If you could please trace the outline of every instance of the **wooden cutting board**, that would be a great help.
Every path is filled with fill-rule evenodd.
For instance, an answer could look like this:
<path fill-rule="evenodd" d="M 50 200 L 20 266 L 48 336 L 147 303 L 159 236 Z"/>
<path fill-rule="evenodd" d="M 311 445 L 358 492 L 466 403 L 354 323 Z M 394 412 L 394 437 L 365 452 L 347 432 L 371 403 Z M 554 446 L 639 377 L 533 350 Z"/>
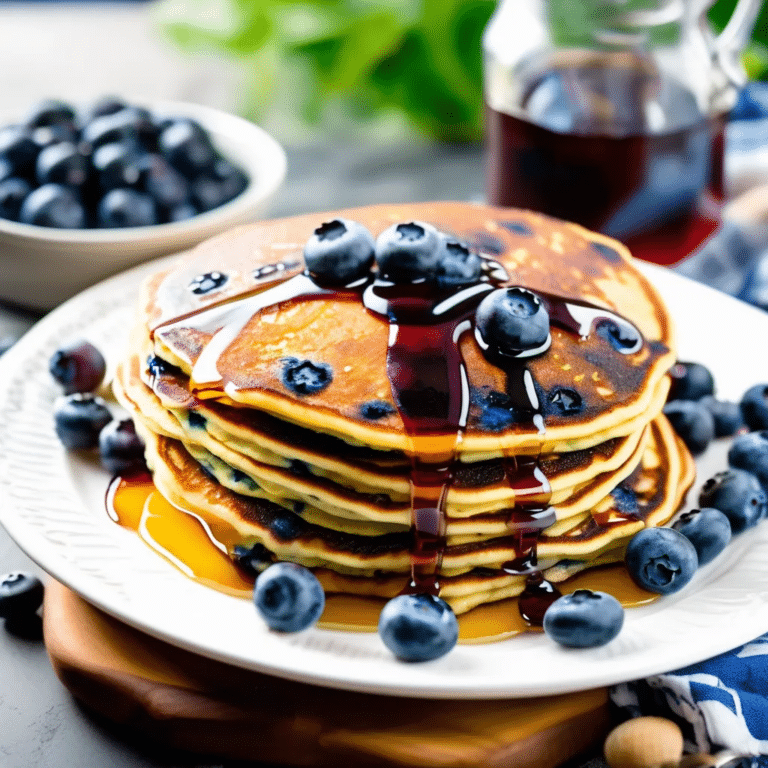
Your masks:
<path fill-rule="evenodd" d="M 352 693 L 287 681 L 210 660 L 150 637 L 106 615 L 57 582 L 48 583 L 44 606 L 45 642 L 56 674 L 77 699 L 103 716 L 166 745 L 224 758 L 244 759 L 291 766 L 408 766 L 412 768 L 475 768 L 513 765 L 517 768 L 552 768 L 600 744 L 610 728 L 607 688 L 576 694 L 520 700 L 436 701 Z"/>

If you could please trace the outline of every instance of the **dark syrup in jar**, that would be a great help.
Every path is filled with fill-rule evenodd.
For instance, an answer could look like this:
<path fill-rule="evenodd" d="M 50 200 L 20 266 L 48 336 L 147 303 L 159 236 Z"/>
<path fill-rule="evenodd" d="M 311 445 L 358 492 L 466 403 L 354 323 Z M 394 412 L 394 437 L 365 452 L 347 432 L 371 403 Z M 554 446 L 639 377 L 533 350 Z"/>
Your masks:
<path fill-rule="evenodd" d="M 688 256 L 718 229 L 723 192 L 724 116 L 706 118 L 701 115 L 692 95 L 680 86 L 633 69 L 594 69 L 562 69 L 546 73 L 527 90 L 520 109 L 528 120 L 486 107 L 486 164 L 487 194 L 490 203 L 538 210 L 607 234 L 624 242 L 635 256 L 660 264 L 675 264 Z"/>

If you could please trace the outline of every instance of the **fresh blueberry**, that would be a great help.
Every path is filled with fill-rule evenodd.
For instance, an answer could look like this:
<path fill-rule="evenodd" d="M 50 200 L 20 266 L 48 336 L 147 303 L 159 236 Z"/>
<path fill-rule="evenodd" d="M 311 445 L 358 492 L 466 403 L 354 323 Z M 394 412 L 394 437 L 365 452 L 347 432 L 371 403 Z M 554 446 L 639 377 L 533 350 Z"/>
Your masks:
<path fill-rule="evenodd" d="M 88 160 L 73 143 L 67 142 L 53 143 L 42 149 L 37 157 L 36 168 L 36 175 L 37 183 L 41 185 L 50 183 L 79 188 L 83 186 L 88 178 Z"/>
<path fill-rule="evenodd" d="M 226 274 L 216 271 L 211 272 L 196 276 L 188 286 L 190 291 L 197 295 L 202 295 L 221 288 L 227 282 L 228 278 Z"/>
<path fill-rule="evenodd" d="M 427 594 L 415 594 L 413 595 L 400 595 L 388 601 L 381 612 L 378 627 L 379 634 L 386 647 L 398 658 L 404 661 L 426 661 L 438 658 L 446 654 L 456 645 L 458 638 L 458 624 L 455 614 L 448 604 L 440 598 Z"/>
<path fill-rule="evenodd" d="M 274 557 L 270 551 L 261 544 L 257 543 L 249 547 L 239 545 L 235 546 L 233 552 L 235 562 L 242 568 L 253 575 L 258 575 L 267 569 L 274 561 Z"/>
<path fill-rule="evenodd" d="M 42 604 L 44 593 L 44 587 L 40 579 L 33 575 L 25 572 L 15 571 L 0 576 L 0 618 L 10 620 L 33 614 L 39 609 Z"/>
<path fill-rule="evenodd" d="M 346 219 L 335 219 L 324 223 L 314 231 L 304 247 L 304 258 L 308 272 L 319 284 L 334 285 L 345 285 L 366 276 L 370 272 L 374 259 L 375 243 L 370 232 L 358 222 Z"/>
<path fill-rule="evenodd" d="M 481 278 L 483 267 L 483 261 L 477 254 L 472 252 L 467 245 L 456 240 L 443 236 L 441 240 L 441 252 L 437 269 L 437 282 L 439 286 L 450 287 L 474 284 Z"/>
<path fill-rule="evenodd" d="M 127 102 L 121 98 L 115 96 L 107 95 L 99 98 L 90 108 L 87 113 L 85 122 L 89 122 L 97 118 L 117 113 L 128 106 Z"/>
<path fill-rule="evenodd" d="M 147 109 L 133 105 L 129 105 L 114 114 L 115 120 L 122 121 L 133 126 L 139 143 L 147 150 L 154 151 L 157 147 L 157 143 L 159 134 L 159 130 L 151 114 Z"/>
<path fill-rule="evenodd" d="M 77 195 L 70 188 L 55 184 L 45 184 L 32 191 L 26 198 L 22 204 L 19 216 L 19 220 L 23 223 L 40 226 L 64 229 L 83 229 L 87 223 L 85 210 Z"/>
<path fill-rule="evenodd" d="M 730 437 L 745 426 L 741 410 L 740 404 L 728 401 L 722 401 L 718 400 L 713 396 L 709 395 L 702 398 L 699 402 L 707 408 L 713 414 L 715 429 L 715 437 Z"/>
<path fill-rule="evenodd" d="M 768 431 L 759 431 L 737 436 L 734 440 L 728 453 L 728 462 L 731 467 L 745 470 L 755 475 L 764 489 L 768 490 Z"/>
<path fill-rule="evenodd" d="M 154 377 L 157 377 L 165 375 L 179 375 L 182 370 L 167 361 L 155 355 L 150 355 L 147 359 L 147 369 L 150 375 Z"/>
<path fill-rule="evenodd" d="M 139 139 L 138 130 L 135 118 L 126 109 L 111 114 L 98 117 L 84 126 L 82 133 L 82 140 L 90 151 L 94 151 L 102 145 L 112 143 L 137 143 Z"/>
<path fill-rule="evenodd" d="M 172 122 L 163 129 L 159 136 L 158 143 L 160 152 L 174 168 L 189 178 L 193 178 L 207 169 L 211 168 L 218 157 L 208 135 L 202 127 L 194 121 L 186 119 L 180 119 Z"/>
<path fill-rule="evenodd" d="M 549 315 L 541 299 L 533 292 L 521 287 L 511 287 L 504 289 L 498 289 L 488 294 L 478 305 L 475 318 L 476 336 L 484 352 L 493 356 L 524 357 L 543 349 L 550 339 Z"/>
<path fill-rule="evenodd" d="M 289 510 L 285 509 L 275 510 L 269 525 L 269 529 L 276 538 L 284 542 L 292 541 L 298 538 L 304 529 L 306 524 L 295 514 Z"/>
<path fill-rule="evenodd" d="M 193 199 L 200 211 L 208 211 L 219 207 L 232 200 L 243 192 L 248 185 L 248 179 L 244 172 L 227 161 L 220 158 L 215 161 L 210 169 L 202 172 L 193 180 L 191 190 Z"/>
<path fill-rule="evenodd" d="M 331 366 L 322 363 L 317 364 L 307 360 L 299 360 L 295 358 L 287 358 L 283 360 L 282 382 L 287 388 L 299 395 L 310 395 L 318 393 L 324 389 L 331 383 L 333 376 Z"/>
<path fill-rule="evenodd" d="M 360 407 L 360 413 L 362 417 L 368 420 L 377 420 L 385 418 L 395 412 L 395 408 L 389 402 L 378 400 L 373 400 L 362 404 Z"/>
<path fill-rule="evenodd" d="M 751 81 L 741 90 L 737 103 L 729 115 L 730 120 L 756 120 L 768 118 L 768 84 L 760 81 Z"/>
<path fill-rule="evenodd" d="M 118 228 L 144 226 L 150 226 L 158 223 L 157 209 L 153 200 L 149 196 L 129 188 L 119 188 L 108 191 L 98 204 L 97 212 L 99 225 L 105 228 Z"/>
<path fill-rule="evenodd" d="M 627 353 L 637 347 L 639 339 L 639 335 L 637 331 L 629 325 L 619 324 L 612 320 L 599 320 L 595 329 L 598 336 L 604 339 L 616 350 L 622 353 Z"/>
<path fill-rule="evenodd" d="M 617 599 L 606 593 L 580 589 L 570 594 L 564 595 L 551 604 L 544 614 L 543 627 L 546 634 L 557 643 L 566 647 L 585 648 L 602 646 L 614 639 L 620 633 L 624 620 L 624 609 Z"/>
<path fill-rule="evenodd" d="M 95 174 L 95 178 L 101 191 L 106 192 L 115 189 L 136 186 L 141 176 L 143 154 L 133 142 L 114 142 L 101 145 L 92 154 L 91 161 Z"/>
<path fill-rule="evenodd" d="M 63 387 L 65 394 L 71 394 L 77 392 L 91 392 L 98 388 L 104 378 L 106 370 L 106 362 L 100 351 L 90 342 L 83 340 L 77 340 L 57 350 L 51 357 L 49 361 L 49 370 L 53 378 Z"/>
<path fill-rule="evenodd" d="M 675 431 L 694 456 L 703 453 L 715 437 L 715 424 L 713 415 L 707 408 L 698 401 L 688 400 L 674 400 L 665 405 L 663 411 Z"/>
<path fill-rule="evenodd" d="M 547 397 L 547 402 L 551 405 L 547 409 L 548 412 L 552 412 L 562 416 L 570 416 L 580 414 L 584 408 L 583 399 L 577 391 L 568 388 L 558 387 L 550 392 Z"/>
<path fill-rule="evenodd" d="M 110 472 L 116 475 L 120 474 L 124 475 L 141 471 L 145 468 L 143 440 L 136 433 L 133 421 L 129 419 L 118 421 L 113 421 L 100 432 L 98 443 L 101 463 Z"/>
<path fill-rule="evenodd" d="M 649 591 L 661 594 L 671 594 L 678 591 L 688 584 L 693 577 L 698 567 L 698 557 L 694 546 L 681 532 L 668 528 L 645 528 L 634 535 L 627 546 L 625 558 L 626 567 L 633 580 L 641 587 Z"/>
<path fill-rule="evenodd" d="M 98 445 L 100 432 L 112 421 L 112 416 L 105 403 L 102 399 L 89 393 L 75 393 L 57 399 L 54 409 L 54 423 L 56 434 L 63 445 L 69 449 L 92 449 Z"/>
<path fill-rule="evenodd" d="M 282 632 L 298 632 L 314 624 L 321 616 L 325 603 L 325 595 L 321 584 L 310 570 L 294 563 L 280 562 L 268 567 L 257 577 L 254 590 L 254 603 L 260 615 L 271 629 Z"/>
<path fill-rule="evenodd" d="M 20 126 L 6 126 L 0 130 L 0 157 L 8 162 L 12 175 L 33 179 L 35 164 L 40 147 L 35 141 L 30 130 Z"/>
<path fill-rule="evenodd" d="M 741 410 L 744 420 L 749 428 L 754 431 L 764 430 L 768 430 L 768 384 L 759 384 L 750 388 L 743 396 L 740 405 Z"/>
<path fill-rule="evenodd" d="M 731 539 L 732 533 L 731 524 L 728 517 L 719 509 L 708 507 L 700 509 L 695 509 L 685 513 L 673 524 L 673 528 L 681 533 L 692 542 L 697 553 L 699 565 L 704 565 L 710 562 L 725 549 Z"/>
<path fill-rule="evenodd" d="M 420 279 L 430 279 L 436 276 L 437 270 L 441 255 L 441 235 L 432 225 L 421 222 L 408 222 L 393 225 L 382 232 L 376 240 L 375 254 L 379 272 L 382 276 L 394 282 L 408 282 Z"/>
<path fill-rule="evenodd" d="M 46 99 L 34 107 L 30 112 L 24 125 L 29 129 L 45 128 L 62 124 L 74 124 L 76 117 L 76 113 L 71 105 L 60 100 L 50 99 Z"/>
<path fill-rule="evenodd" d="M 200 212 L 190 203 L 184 203 L 167 210 L 165 218 L 169 223 L 186 221 L 196 216 Z"/>
<path fill-rule="evenodd" d="M 0 181 L 0 218 L 18 221 L 23 202 L 29 194 L 31 190 L 31 186 L 26 180 L 15 177 L 11 177 Z"/>
<path fill-rule="evenodd" d="M 141 163 L 141 188 L 153 198 L 160 209 L 169 212 L 189 203 L 190 193 L 190 185 L 186 178 L 177 171 L 161 156 L 157 154 L 145 154 Z M 197 213 L 197 208 L 192 208 L 192 213 L 185 218 L 190 218 Z"/>
<path fill-rule="evenodd" d="M 747 471 L 738 469 L 729 469 L 716 475 L 705 482 L 699 496 L 699 505 L 719 509 L 729 519 L 733 533 L 737 534 L 759 522 L 768 513 L 768 501 L 757 477 Z"/>
<path fill-rule="evenodd" d="M 679 362 L 670 369 L 671 385 L 667 401 L 678 400 L 699 400 L 708 395 L 714 395 L 715 384 L 712 373 L 703 364 L 687 362 Z"/>

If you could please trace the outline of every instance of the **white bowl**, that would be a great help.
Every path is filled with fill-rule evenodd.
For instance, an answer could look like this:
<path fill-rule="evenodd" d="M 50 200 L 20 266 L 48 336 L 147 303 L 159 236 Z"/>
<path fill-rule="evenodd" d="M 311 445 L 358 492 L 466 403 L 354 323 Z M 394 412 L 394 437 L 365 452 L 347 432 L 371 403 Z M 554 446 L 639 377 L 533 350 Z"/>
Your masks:
<path fill-rule="evenodd" d="M 148 259 L 185 250 L 219 232 L 260 217 L 284 181 L 286 170 L 286 154 L 278 142 L 258 126 L 242 118 L 211 108 L 189 103 L 158 102 L 144 105 L 155 115 L 186 117 L 196 120 L 206 129 L 218 151 L 227 159 L 240 166 L 249 177 L 249 185 L 243 193 L 223 206 L 181 222 L 131 228 L 109 229 L 65 230 L 35 226 L 0 219 L 0 299 L 39 310 L 48 310 L 96 282 Z"/>

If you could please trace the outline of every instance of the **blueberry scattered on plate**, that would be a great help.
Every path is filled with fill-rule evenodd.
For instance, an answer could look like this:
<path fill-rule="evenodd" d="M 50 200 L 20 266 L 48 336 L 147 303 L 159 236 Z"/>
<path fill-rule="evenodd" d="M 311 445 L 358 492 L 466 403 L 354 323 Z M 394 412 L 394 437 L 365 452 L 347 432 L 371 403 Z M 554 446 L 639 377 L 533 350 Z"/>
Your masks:
<path fill-rule="evenodd" d="M 699 455 L 705 451 L 715 436 L 715 422 L 714 417 L 709 409 L 699 401 L 691 400 L 672 400 L 665 405 L 663 411 L 675 431 L 694 456 Z"/>
<path fill-rule="evenodd" d="M 139 472 L 145 470 L 144 443 L 136 432 L 132 419 L 112 420 L 99 434 L 98 443 L 100 458 L 103 467 L 113 474 L 118 475 L 124 475 Z"/>
<path fill-rule="evenodd" d="M 258 612 L 270 628 L 277 631 L 291 633 L 306 629 L 318 620 L 323 611 L 325 603 L 325 595 L 321 584 L 310 570 L 294 563 L 281 562 L 268 566 L 256 579 L 253 599 Z"/>
<path fill-rule="evenodd" d="M 695 509 L 685 513 L 673 524 L 673 528 L 683 534 L 694 546 L 697 553 L 699 565 L 704 565 L 710 562 L 725 549 L 731 539 L 732 531 L 731 524 L 728 517 L 718 509 L 705 507 L 701 509 Z"/>
<path fill-rule="evenodd" d="M 704 365 L 692 362 L 677 362 L 670 371 L 671 386 L 667 401 L 680 400 L 699 400 L 708 395 L 714 395 L 715 383 L 711 371 Z"/>
<path fill-rule="evenodd" d="M 100 433 L 112 420 L 112 416 L 104 400 L 90 393 L 75 393 L 58 399 L 54 408 L 54 422 L 56 434 L 61 442 L 66 448 L 86 450 L 98 447 Z"/>
<path fill-rule="evenodd" d="M 63 387 L 65 395 L 77 392 L 91 392 L 97 389 L 104 379 L 106 368 L 106 362 L 100 351 L 92 344 L 85 340 L 78 340 L 69 343 L 56 351 L 49 360 L 49 369 L 53 379 Z"/>
<path fill-rule="evenodd" d="M 627 546 L 625 560 L 628 573 L 639 586 L 649 591 L 665 595 L 677 592 L 691 581 L 698 567 L 698 557 L 694 545 L 679 531 L 668 528 L 645 528 L 634 535 Z"/>
<path fill-rule="evenodd" d="M 735 402 L 718 400 L 713 395 L 709 395 L 702 398 L 699 402 L 710 411 L 714 419 L 715 435 L 716 438 L 727 437 L 733 436 L 740 430 L 744 428 L 745 424 L 740 404 Z"/>
<path fill-rule="evenodd" d="M 728 452 L 728 461 L 730 466 L 738 469 L 742 469 L 755 475 L 764 489 L 768 489 L 768 429 L 737 436 L 734 440 Z"/>
<path fill-rule="evenodd" d="M 580 589 L 572 593 L 564 595 L 549 606 L 544 615 L 543 626 L 545 633 L 554 641 L 563 646 L 575 648 L 584 648 L 597 647 L 607 644 L 619 634 L 624 622 L 624 609 L 616 598 L 603 592 Z"/>
<path fill-rule="evenodd" d="M 762 383 L 752 387 L 745 392 L 740 403 L 741 411 L 744 419 L 749 429 L 755 431 L 764 430 L 768 430 L 768 384 Z"/>

